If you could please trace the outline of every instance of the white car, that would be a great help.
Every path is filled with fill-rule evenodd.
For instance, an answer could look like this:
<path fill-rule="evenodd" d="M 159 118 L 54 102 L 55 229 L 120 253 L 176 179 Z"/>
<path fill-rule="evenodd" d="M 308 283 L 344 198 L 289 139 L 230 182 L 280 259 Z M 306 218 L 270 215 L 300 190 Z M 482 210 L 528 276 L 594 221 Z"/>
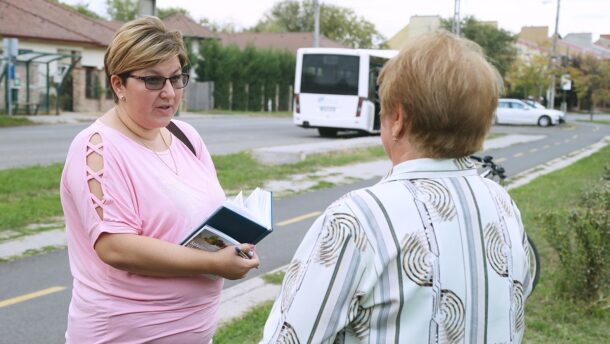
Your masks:
<path fill-rule="evenodd" d="M 535 108 L 518 99 L 505 99 L 503 98 L 499 100 L 495 116 L 495 124 L 525 124 L 538 125 L 542 127 L 559 124 L 560 122 L 560 118 L 559 111 L 548 109 L 544 109 Z"/>
<path fill-rule="evenodd" d="M 526 101 L 525 99 L 522 101 L 534 108 L 542 109 L 546 109 L 544 105 L 543 105 L 536 101 L 527 99 Z M 559 122 L 564 124 L 565 120 L 565 112 L 558 110 L 551 109 L 547 109 L 549 112 L 553 112 L 558 114 L 559 116 Z"/>

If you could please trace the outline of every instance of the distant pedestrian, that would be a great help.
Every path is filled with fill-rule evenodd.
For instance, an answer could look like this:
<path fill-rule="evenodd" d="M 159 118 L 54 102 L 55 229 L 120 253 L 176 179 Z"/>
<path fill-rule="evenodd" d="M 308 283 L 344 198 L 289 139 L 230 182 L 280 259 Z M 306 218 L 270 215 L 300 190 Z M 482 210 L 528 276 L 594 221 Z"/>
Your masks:
<path fill-rule="evenodd" d="M 223 279 L 204 277 L 206 273 L 233 279 L 241 278 L 260 263 L 254 252 L 251 259 L 242 259 L 231 246 L 213 253 L 180 246 L 182 239 L 225 200 L 212 160 L 201 138 L 192 126 L 178 120 L 172 121 L 187 138 L 179 139 L 166 128 L 178 108 L 189 77 L 185 70 L 188 61 L 180 32 L 168 31 L 158 18 L 147 17 L 126 23 L 116 33 L 104 57 L 106 74 L 114 96 L 116 105 L 90 126 L 78 134 L 72 143 L 66 161 L 61 180 L 61 199 L 65 217 L 73 285 L 66 335 L 66 343 L 210 343 L 216 327 Z M 250 252 L 254 248 L 250 245 L 241 245 L 241 249 Z M 190 142 L 193 152 L 186 146 Z"/>
<path fill-rule="evenodd" d="M 501 77 L 485 59 L 478 44 L 445 32 L 436 32 L 409 42 L 398 55 L 387 62 L 379 77 L 381 105 L 381 141 L 393 167 L 389 174 L 376 185 L 351 192 L 334 202 L 311 226 L 287 270 L 281 290 L 265 326 L 262 343 L 520 343 L 524 332 L 524 303 L 531 289 L 528 243 L 518 209 L 506 191 L 496 183 L 480 176 L 468 156 L 480 150 L 491 125 L 501 89 Z"/>

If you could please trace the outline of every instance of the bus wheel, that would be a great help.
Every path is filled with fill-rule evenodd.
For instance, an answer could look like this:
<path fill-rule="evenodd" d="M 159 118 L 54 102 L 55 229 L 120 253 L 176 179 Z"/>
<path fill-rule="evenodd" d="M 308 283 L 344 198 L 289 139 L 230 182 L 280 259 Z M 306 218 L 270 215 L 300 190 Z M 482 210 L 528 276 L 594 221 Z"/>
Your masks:
<path fill-rule="evenodd" d="M 336 137 L 337 135 L 338 129 L 334 128 L 318 128 L 319 135 L 322 137 Z"/>

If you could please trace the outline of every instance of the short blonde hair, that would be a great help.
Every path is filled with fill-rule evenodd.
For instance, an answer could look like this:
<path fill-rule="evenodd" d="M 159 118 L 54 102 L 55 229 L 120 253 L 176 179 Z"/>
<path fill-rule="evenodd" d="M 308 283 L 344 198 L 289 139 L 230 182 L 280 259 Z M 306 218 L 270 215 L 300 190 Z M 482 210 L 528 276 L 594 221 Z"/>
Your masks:
<path fill-rule="evenodd" d="M 160 19 L 156 17 L 147 16 L 125 23 L 115 34 L 105 53 L 104 60 L 105 70 L 110 86 L 110 76 L 115 75 L 120 76 L 123 83 L 125 83 L 129 72 L 150 67 L 177 56 L 183 69 L 188 63 L 188 57 L 184 47 L 181 32 L 174 30 L 168 30 Z M 118 103 L 118 98 L 113 89 L 114 101 Z"/>
<path fill-rule="evenodd" d="M 498 72 L 485 58 L 480 47 L 476 43 L 456 36 L 445 31 L 440 31 L 422 36 L 407 43 L 396 56 L 386 63 L 378 78 L 382 115 L 397 110 L 398 105 L 404 110 L 406 135 L 410 143 L 423 155 L 430 158 L 456 158 L 465 156 L 480 150 L 491 125 L 499 96 L 502 89 L 502 79 Z"/>

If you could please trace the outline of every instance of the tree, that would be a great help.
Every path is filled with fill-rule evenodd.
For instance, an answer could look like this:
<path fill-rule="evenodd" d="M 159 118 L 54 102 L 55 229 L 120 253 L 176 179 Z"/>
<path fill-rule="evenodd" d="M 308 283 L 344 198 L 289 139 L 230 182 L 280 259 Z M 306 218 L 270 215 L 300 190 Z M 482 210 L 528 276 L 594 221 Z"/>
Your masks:
<path fill-rule="evenodd" d="M 354 48 L 367 48 L 380 47 L 385 40 L 372 23 L 359 16 L 351 9 L 332 5 L 320 4 L 320 34 Z M 312 32 L 314 28 L 314 1 L 308 0 L 301 2 L 294 0 L 285 0 L 274 5 L 256 25 L 249 31 L 260 32 Z"/>
<path fill-rule="evenodd" d="M 570 75 L 574 83 L 575 90 L 580 102 L 584 101 L 588 108 L 592 121 L 595 105 L 605 106 L 610 100 L 610 60 L 602 60 L 589 55 L 574 57 L 568 70 Z"/>
<path fill-rule="evenodd" d="M 200 47 L 200 58 L 195 66 L 199 81 L 214 81 L 214 104 L 215 108 L 225 109 L 259 111 L 266 110 L 270 100 L 273 109 L 288 110 L 291 100 L 291 86 L 294 74 L 295 56 L 291 52 L 266 49 L 258 49 L 250 43 L 241 51 L 236 44 L 223 47 L 219 40 L 206 40 Z"/>
<path fill-rule="evenodd" d="M 79 13 L 94 19 L 104 19 L 104 18 L 95 12 L 90 10 L 89 8 L 89 4 L 84 2 L 80 2 L 74 5 L 66 4 L 68 3 L 64 3 L 57 1 L 53 1 L 60 4 L 62 4 L 61 5 Z"/>
<path fill-rule="evenodd" d="M 107 12 L 109 16 L 112 20 L 121 21 L 129 21 L 135 19 L 138 13 L 139 7 L 139 2 L 136 0 L 106 0 Z"/>
<path fill-rule="evenodd" d="M 199 24 L 202 25 L 209 27 L 210 30 L 214 32 L 233 33 L 237 32 L 235 24 L 232 22 L 222 23 L 218 23 L 205 18 L 199 20 Z"/>
<path fill-rule="evenodd" d="M 157 8 L 157 15 L 160 19 L 164 20 L 174 15 L 175 15 L 179 14 L 188 16 L 189 14 L 188 10 L 185 9 L 180 7 L 169 7 L 167 8 Z"/>
<path fill-rule="evenodd" d="M 542 55 L 536 55 L 528 60 L 521 58 L 517 58 L 508 70 L 505 78 L 508 88 L 508 94 L 521 98 L 527 98 L 530 96 L 537 100 L 544 95 L 544 93 L 548 87 L 549 76 L 548 63 L 548 58 Z"/>
<path fill-rule="evenodd" d="M 517 54 L 517 50 L 514 46 L 517 37 L 506 30 L 499 29 L 490 24 L 478 21 L 473 16 L 468 16 L 461 21 L 461 35 L 475 42 L 481 46 L 488 59 L 498 70 L 503 77 L 510 66 L 516 58 Z M 453 25 L 453 19 L 441 19 L 441 26 L 450 32 Z"/>

